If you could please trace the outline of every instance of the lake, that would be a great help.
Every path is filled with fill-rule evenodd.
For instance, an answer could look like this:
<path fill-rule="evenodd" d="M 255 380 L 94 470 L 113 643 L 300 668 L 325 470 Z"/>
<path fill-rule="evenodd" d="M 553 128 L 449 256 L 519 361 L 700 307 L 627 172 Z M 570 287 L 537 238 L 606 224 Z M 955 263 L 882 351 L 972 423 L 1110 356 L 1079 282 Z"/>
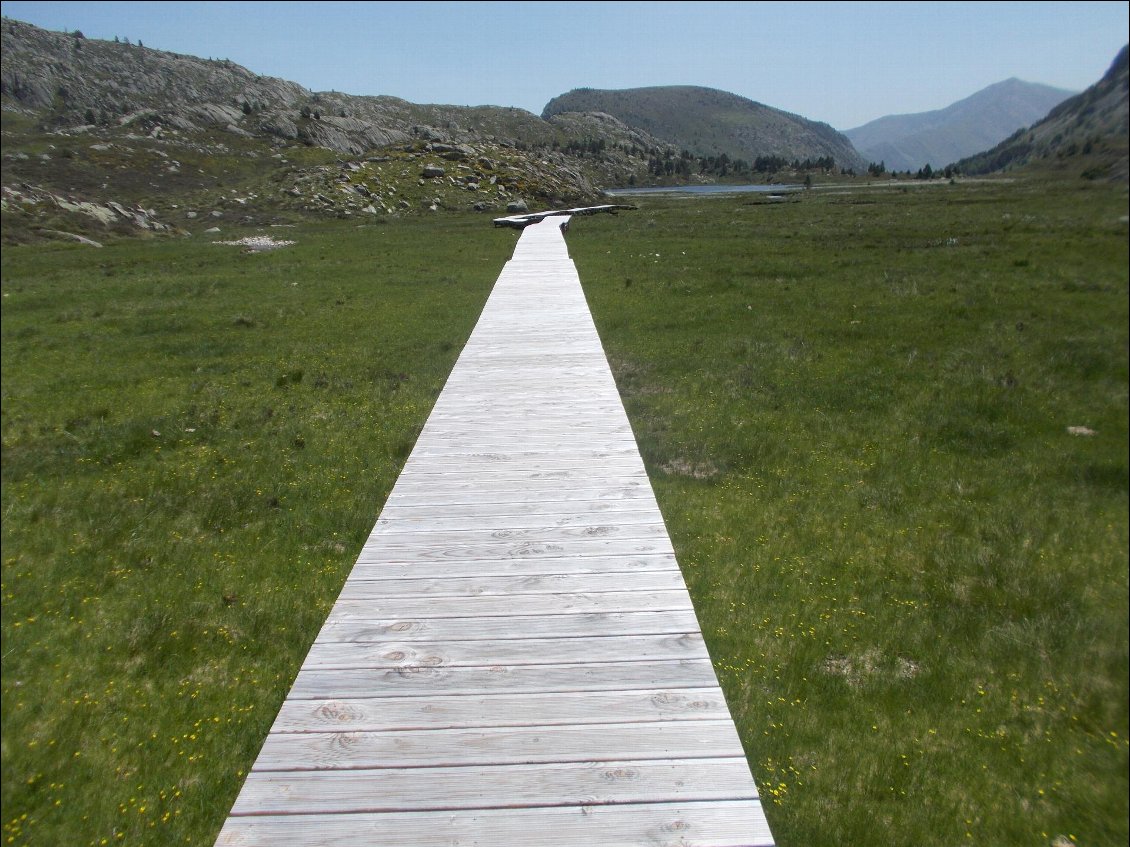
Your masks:
<path fill-rule="evenodd" d="M 722 194 L 757 193 L 784 194 L 800 190 L 804 187 L 799 185 L 708 184 L 691 185 L 605 189 L 603 193 L 609 196 L 621 196 L 655 194 L 716 195 Z"/>

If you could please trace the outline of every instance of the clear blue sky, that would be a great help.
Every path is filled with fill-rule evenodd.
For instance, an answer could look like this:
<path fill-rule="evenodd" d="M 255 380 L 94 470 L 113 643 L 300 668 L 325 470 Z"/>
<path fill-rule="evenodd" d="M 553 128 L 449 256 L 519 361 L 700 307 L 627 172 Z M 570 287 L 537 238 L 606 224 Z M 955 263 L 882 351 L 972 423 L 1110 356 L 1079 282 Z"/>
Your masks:
<path fill-rule="evenodd" d="M 1078 91 L 1099 80 L 1129 36 L 1128 2 L 808 2 L 802 3 L 529 2 L 2 2 L 3 15 L 54 30 L 81 30 L 89 38 L 142 40 L 144 46 L 199 56 L 229 59 L 257 73 L 292 80 L 312 90 L 394 95 L 417 103 L 517 106 L 539 114 L 548 99 L 577 87 L 612 88 L 682 84 L 715 87 L 846 130 L 882 116 L 940 109 L 989 85 L 1012 77 Z"/>

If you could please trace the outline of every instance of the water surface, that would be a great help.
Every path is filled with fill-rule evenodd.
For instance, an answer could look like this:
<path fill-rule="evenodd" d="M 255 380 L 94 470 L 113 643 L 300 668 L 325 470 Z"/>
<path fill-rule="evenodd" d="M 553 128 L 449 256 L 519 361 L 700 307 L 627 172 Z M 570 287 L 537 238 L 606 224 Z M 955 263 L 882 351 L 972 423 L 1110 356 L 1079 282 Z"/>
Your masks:
<path fill-rule="evenodd" d="M 661 194 L 718 195 L 722 194 L 755 193 L 782 194 L 801 190 L 804 186 L 788 184 L 771 185 L 759 184 L 699 184 L 691 185 L 637 187 L 606 189 L 602 192 L 609 196 L 619 196 Z"/>

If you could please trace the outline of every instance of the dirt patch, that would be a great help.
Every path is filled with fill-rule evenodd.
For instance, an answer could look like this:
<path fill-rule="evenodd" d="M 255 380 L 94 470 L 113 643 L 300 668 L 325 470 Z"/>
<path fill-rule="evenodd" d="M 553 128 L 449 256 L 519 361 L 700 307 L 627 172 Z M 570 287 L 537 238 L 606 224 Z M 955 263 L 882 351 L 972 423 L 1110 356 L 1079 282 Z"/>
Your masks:
<path fill-rule="evenodd" d="M 870 650 L 860 655 L 854 656 L 834 654 L 827 656 L 821 664 L 821 670 L 826 674 L 842 678 L 850 686 L 857 687 L 873 679 L 880 678 L 906 680 L 917 677 L 921 672 L 921 667 L 918 662 L 903 656 L 894 657 L 893 664 L 877 650 Z"/>
<path fill-rule="evenodd" d="M 675 459 L 660 466 L 663 472 L 670 475 L 688 477 L 696 479 L 710 479 L 716 477 L 719 473 L 718 467 L 709 462 L 696 463 L 683 459 Z"/>

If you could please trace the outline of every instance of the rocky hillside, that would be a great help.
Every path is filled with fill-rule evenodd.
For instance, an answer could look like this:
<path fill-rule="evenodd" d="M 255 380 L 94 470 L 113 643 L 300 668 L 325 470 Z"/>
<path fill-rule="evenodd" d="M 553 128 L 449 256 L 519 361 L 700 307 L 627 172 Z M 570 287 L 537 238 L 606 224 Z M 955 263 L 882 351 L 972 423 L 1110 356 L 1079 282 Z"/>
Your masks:
<path fill-rule="evenodd" d="M 957 162 L 957 167 L 963 174 L 975 175 L 1003 171 L 1031 165 L 1047 165 L 1075 170 L 1089 178 L 1103 178 L 1127 181 L 1130 141 L 1130 106 L 1130 73 L 1128 69 L 1129 46 L 1122 49 L 1103 78 L 1083 92 L 1062 102 L 1042 120 L 1028 128 L 1020 130 L 990 150 Z"/>
<path fill-rule="evenodd" d="M 393 97 L 360 97 L 334 92 L 312 92 L 295 83 L 258 75 L 227 60 L 207 60 L 124 43 L 86 39 L 79 33 L 55 33 L 5 18 L 0 26 L 0 104 L 3 110 L 3 211 L 6 239 L 34 224 L 42 229 L 82 229 L 80 217 L 114 230 L 191 231 L 204 225 L 275 223 L 302 214 L 345 216 L 421 214 L 444 209 L 478 209 L 490 213 L 525 204 L 530 207 L 576 203 L 595 199 L 601 187 L 625 184 L 646 174 L 649 155 L 674 148 L 607 116 L 584 115 L 549 122 L 519 108 L 416 105 Z"/>
<path fill-rule="evenodd" d="M 670 142 L 696 156 L 728 156 L 731 160 L 741 159 L 752 164 L 759 158 L 779 158 L 787 161 L 832 159 L 836 167 L 862 171 L 867 164 L 848 139 L 826 124 L 814 122 L 720 90 L 690 86 L 669 86 L 618 90 L 578 89 L 554 98 L 543 110 L 542 117 L 551 120 L 566 113 L 604 113 Z"/>
<path fill-rule="evenodd" d="M 994 146 L 1021 128 L 1025 128 L 1047 115 L 1051 109 L 1075 93 L 1013 78 L 988 87 L 943 109 L 924 113 L 886 116 L 844 133 L 869 162 L 883 162 L 889 171 L 918 171 L 928 164 L 937 169 Z"/>
<path fill-rule="evenodd" d="M 0 84 L 5 109 L 18 109 L 35 116 L 44 128 L 133 126 L 151 133 L 155 128 L 184 131 L 216 129 L 241 137 L 262 137 L 323 147 L 343 154 L 360 155 L 385 146 L 419 140 L 452 143 L 498 143 L 513 146 L 547 147 L 567 141 L 559 127 L 517 108 L 419 105 L 392 97 L 362 97 L 334 92 L 312 92 L 295 83 L 258 75 L 228 60 L 206 60 L 124 43 L 86 39 L 79 33 L 54 33 L 5 18 L 1 31 L 3 63 Z"/>

